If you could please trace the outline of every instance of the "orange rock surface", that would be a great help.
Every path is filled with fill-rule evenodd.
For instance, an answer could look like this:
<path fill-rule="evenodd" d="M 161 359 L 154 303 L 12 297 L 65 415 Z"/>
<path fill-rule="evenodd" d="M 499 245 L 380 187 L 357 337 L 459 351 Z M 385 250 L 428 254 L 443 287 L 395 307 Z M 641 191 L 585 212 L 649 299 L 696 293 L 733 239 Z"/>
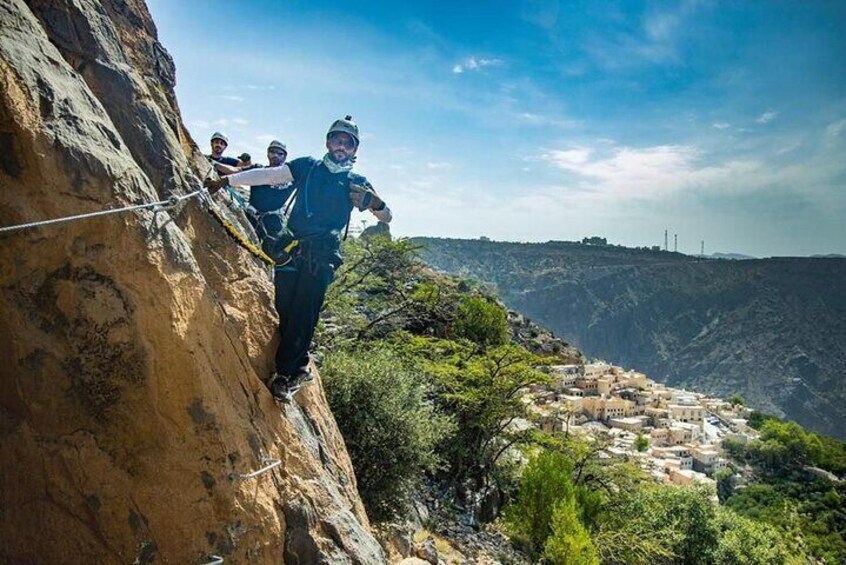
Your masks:
<path fill-rule="evenodd" d="M 170 211 L 143 210 L 0 235 L 0 563 L 205 563 L 218 554 L 229 563 L 380 563 L 385 557 L 370 532 L 349 459 L 319 382 L 300 392 L 295 403 L 280 409 L 261 382 L 271 372 L 276 318 L 268 269 L 229 239 L 195 198 Z M 135 0 L 1 0 L 0 5 L 0 226 L 149 202 L 190 192 L 209 167 L 182 124 L 174 93 L 175 70 L 143 2 Z M 253 480 L 231 478 L 261 468 L 264 456 L 281 460 L 280 466 Z M 239 221 L 236 211 L 226 210 L 232 221 Z"/>

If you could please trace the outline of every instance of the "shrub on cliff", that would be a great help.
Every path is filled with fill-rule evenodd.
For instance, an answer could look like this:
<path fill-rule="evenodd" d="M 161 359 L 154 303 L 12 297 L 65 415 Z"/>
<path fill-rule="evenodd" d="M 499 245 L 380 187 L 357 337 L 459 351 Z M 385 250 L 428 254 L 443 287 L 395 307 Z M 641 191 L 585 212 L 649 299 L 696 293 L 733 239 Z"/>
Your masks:
<path fill-rule="evenodd" d="M 506 310 L 494 301 L 481 296 L 470 296 L 462 298 L 458 308 L 458 314 L 455 324 L 456 337 L 467 339 L 483 347 L 494 347 L 508 343 L 509 333 Z"/>
<path fill-rule="evenodd" d="M 409 489 L 428 471 L 434 471 L 441 462 L 435 448 L 452 434 L 455 427 L 451 419 L 437 412 L 427 399 L 428 390 L 423 378 L 388 349 L 334 351 L 325 358 L 322 373 L 327 397 L 345 441 L 356 473 L 359 492 L 370 516 L 377 521 L 389 519 L 405 508 Z"/>

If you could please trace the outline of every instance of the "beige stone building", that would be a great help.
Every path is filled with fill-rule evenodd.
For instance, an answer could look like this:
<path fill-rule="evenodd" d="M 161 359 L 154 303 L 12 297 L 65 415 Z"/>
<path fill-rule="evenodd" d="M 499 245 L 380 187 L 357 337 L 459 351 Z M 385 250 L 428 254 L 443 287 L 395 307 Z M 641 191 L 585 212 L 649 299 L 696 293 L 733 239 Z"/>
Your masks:
<path fill-rule="evenodd" d="M 679 404 L 668 404 L 669 417 L 670 419 L 678 422 L 698 424 L 701 428 L 703 424 L 705 412 L 705 408 L 701 405 Z"/>
<path fill-rule="evenodd" d="M 643 421 L 641 418 L 633 417 L 624 417 L 620 418 L 611 418 L 609 421 L 609 425 L 614 428 L 617 428 L 634 433 L 640 433 L 643 427 Z"/>
<path fill-rule="evenodd" d="M 583 413 L 594 420 L 607 420 L 611 418 L 621 418 L 630 416 L 631 407 L 634 403 L 630 401 L 618 398 L 610 397 L 584 397 L 582 403 Z"/>
<path fill-rule="evenodd" d="M 601 363 L 592 363 L 584 365 L 584 377 L 591 379 L 595 379 L 610 373 L 612 372 L 612 367 L 610 364 L 599 362 Z"/>
<path fill-rule="evenodd" d="M 677 422 L 670 424 L 668 442 L 671 445 L 678 445 L 695 442 L 701 437 L 701 428 L 696 424 Z"/>
<path fill-rule="evenodd" d="M 720 456 L 720 451 L 714 446 L 708 445 L 706 446 L 696 446 L 692 447 L 691 451 L 693 459 L 693 469 L 700 472 L 710 475 L 719 470 L 726 468 L 727 464 L 726 460 Z"/>
<path fill-rule="evenodd" d="M 583 377 L 578 377 L 575 382 L 575 387 L 581 389 L 586 396 L 592 394 L 598 394 L 598 383 L 597 379 L 593 378 Z"/>

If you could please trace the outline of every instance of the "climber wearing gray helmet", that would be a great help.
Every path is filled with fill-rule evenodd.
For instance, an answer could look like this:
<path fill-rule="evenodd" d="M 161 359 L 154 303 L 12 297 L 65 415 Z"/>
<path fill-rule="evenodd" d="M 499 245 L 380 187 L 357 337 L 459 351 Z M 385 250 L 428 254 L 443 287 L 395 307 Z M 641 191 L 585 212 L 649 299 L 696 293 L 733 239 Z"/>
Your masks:
<path fill-rule="evenodd" d="M 218 131 L 212 134 L 210 141 L 211 147 L 211 154 L 206 156 L 213 165 L 217 168 L 218 165 L 225 165 L 231 167 L 236 167 L 240 164 L 238 159 L 222 155 L 228 146 L 228 137 Z M 224 174 L 231 170 L 225 169 L 217 171 Z"/>
<path fill-rule="evenodd" d="M 350 116 L 334 121 L 326 135 L 326 153 L 322 158 L 302 157 L 280 166 L 240 172 L 218 180 L 207 180 L 205 185 L 213 191 L 229 185 L 269 185 L 291 183 L 291 189 L 295 194 L 287 226 L 299 245 L 292 261 L 275 270 L 276 308 L 280 315 L 281 340 L 276 355 L 276 371 L 267 384 L 275 398 L 286 400 L 301 386 L 313 379 L 308 367 L 308 351 L 327 289 L 337 268 L 341 265 L 340 242 L 350 219 L 352 209 L 368 210 L 380 221 L 387 223 L 393 219 L 390 210 L 365 177 L 352 172 L 355 157 L 360 145 L 359 129 Z"/>

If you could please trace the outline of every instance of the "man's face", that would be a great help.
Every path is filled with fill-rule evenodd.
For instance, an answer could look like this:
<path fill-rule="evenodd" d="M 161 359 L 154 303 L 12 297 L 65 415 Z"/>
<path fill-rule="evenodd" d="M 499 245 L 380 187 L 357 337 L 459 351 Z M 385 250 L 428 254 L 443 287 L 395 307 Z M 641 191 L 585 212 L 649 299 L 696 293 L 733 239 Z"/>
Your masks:
<path fill-rule="evenodd" d="M 217 139 L 213 139 L 211 142 L 211 148 L 213 157 L 218 157 L 222 155 L 223 151 L 226 149 L 227 145 L 223 140 Z"/>
<path fill-rule="evenodd" d="M 332 159 L 336 162 L 343 162 L 355 155 L 357 148 L 354 138 L 347 133 L 339 132 L 335 132 L 327 138 L 326 146 Z"/>
<path fill-rule="evenodd" d="M 275 167 L 280 166 L 284 164 L 287 156 L 286 152 L 278 148 L 268 149 L 267 155 L 269 164 L 271 167 Z"/>

